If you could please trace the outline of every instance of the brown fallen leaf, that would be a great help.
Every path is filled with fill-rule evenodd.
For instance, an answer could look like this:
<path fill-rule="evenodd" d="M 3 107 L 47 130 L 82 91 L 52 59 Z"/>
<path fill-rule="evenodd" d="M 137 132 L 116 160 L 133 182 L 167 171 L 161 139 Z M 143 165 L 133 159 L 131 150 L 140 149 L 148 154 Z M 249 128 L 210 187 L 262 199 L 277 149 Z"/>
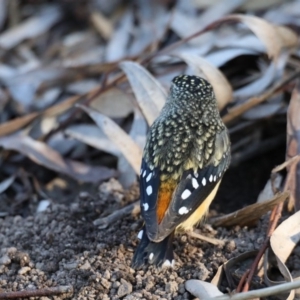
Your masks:
<path fill-rule="evenodd" d="M 36 163 L 54 171 L 67 175 L 79 181 L 86 182 L 100 182 L 109 178 L 116 176 L 116 172 L 113 170 L 105 167 L 97 166 L 89 166 L 80 162 L 63 158 L 58 152 L 54 150 L 44 143 L 34 140 L 28 136 L 18 134 L 13 136 L 1 137 L 0 140 L 0 146 L 8 150 L 14 150 L 26 156 Z"/>
<path fill-rule="evenodd" d="M 278 194 L 268 201 L 253 204 L 241 209 L 229 214 L 223 216 L 210 219 L 210 223 L 215 226 L 222 226 L 226 227 L 238 225 L 243 226 L 253 225 L 259 218 L 269 211 L 278 204 L 284 202 L 288 198 L 289 194 L 287 191 L 282 193 Z"/>

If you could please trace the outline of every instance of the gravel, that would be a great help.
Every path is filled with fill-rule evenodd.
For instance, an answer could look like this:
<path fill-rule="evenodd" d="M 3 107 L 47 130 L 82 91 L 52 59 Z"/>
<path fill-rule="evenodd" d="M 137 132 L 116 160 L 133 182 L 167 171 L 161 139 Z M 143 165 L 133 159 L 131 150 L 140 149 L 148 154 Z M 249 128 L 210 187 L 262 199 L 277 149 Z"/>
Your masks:
<path fill-rule="evenodd" d="M 93 225 L 93 221 L 137 200 L 138 196 L 138 189 L 136 185 L 128 191 L 123 191 L 118 182 L 112 180 L 100 186 L 98 196 L 90 196 L 84 192 L 84 198 L 79 196 L 71 203 L 61 204 L 52 200 L 48 208 L 42 212 L 36 212 L 24 218 L 19 216 L 8 216 L 0 219 L 0 238 L 1 242 L 0 261 L 0 291 L 19 291 L 25 289 L 39 289 L 49 287 L 72 285 L 75 293 L 71 296 L 59 296 L 38 298 L 43 300 L 52 299 L 150 299 L 195 299 L 184 289 L 184 282 L 189 279 L 211 280 L 219 267 L 230 258 L 248 250 L 257 249 L 263 241 L 261 225 L 251 229 L 237 227 L 230 230 L 219 228 L 212 230 L 210 226 L 205 224 L 200 227 L 202 233 L 210 237 L 229 240 L 224 247 L 212 245 L 190 237 L 186 235 L 177 236 L 174 243 L 176 265 L 174 269 L 158 270 L 152 266 L 141 270 L 134 270 L 129 266 L 138 241 L 136 236 L 143 223 L 139 216 L 129 216 L 117 221 L 108 228 L 100 230 Z"/>

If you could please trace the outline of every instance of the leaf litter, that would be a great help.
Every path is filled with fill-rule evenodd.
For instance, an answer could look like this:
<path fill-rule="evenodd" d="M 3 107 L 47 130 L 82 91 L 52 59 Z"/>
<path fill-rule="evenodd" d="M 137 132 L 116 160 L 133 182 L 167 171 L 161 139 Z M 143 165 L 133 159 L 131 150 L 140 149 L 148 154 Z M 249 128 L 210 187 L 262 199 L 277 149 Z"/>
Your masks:
<path fill-rule="evenodd" d="M 80 299 L 189 299 L 199 296 L 200 285 L 205 299 L 228 299 L 228 287 L 233 298 L 242 299 L 271 295 L 285 299 L 293 298 L 294 283 L 281 283 L 299 277 L 298 221 L 299 193 L 298 181 L 299 130 L 299 87 L 295 80 L 300 74 L 297 9 L 298 1 L 250 1 L 186 1 L 140 2 L 136 5 L 114 1 L 105 3 L 100 0 L 78 1 L 71 5 L 68 0 L 58 2 L 45 0 L 38 5 L 33 1 L 4 1 L 0 2 L 0 101 L 1 105 L 0 122 L 1 165 L 0 180 L 0 234 L 2 242 L 0 257 L 0 293 L 23 298 L 35 292 L 45 296 L 68 292 L 61 298 Z M 201 75 L 213 84 L 221 113 L 231 135 L 233 161 L 214 203 L 207 222 L 192 234 L 178 236 L 175 242 L 176 268 L 162 272 L 153 268 L 137 271 L 129 268 L 132 252 L 137 245 L 136 234 L 142 224 L 139 215 L 137 179 L 148 127 L 157 117 L 165 102 L 172 77 L 182 73 Z M 215 272 L 226 268 L 226 278 L 213 279 Z M 259 262 L 271 240 L 264 269 Z M 242 255 L 253 250 L 258 254 L 254 261 Z M 274 184 L 274 176 L 278 171 L 283 179 Z M 267 186 L 258 201 L 254 203 L 266 182 Z M 224 267 L 227 261 L 239 269 Z M 283 203 L 289 196 L 288 211 Z M 245 292 L 253 288 L 259 288 L 258 292 Z M 287 146 L 285 159 L 285 138 Z"/>

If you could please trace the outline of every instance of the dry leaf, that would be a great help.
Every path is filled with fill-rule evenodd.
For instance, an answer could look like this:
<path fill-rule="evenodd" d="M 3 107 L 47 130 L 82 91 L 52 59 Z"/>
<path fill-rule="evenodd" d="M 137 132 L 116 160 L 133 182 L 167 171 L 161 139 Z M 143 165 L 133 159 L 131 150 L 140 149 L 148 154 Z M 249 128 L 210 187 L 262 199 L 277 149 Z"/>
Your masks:
<path fill-rule="evenodd" d="M 286 265 L 285 264 L 290 255 L 297 244 L 300 240 L 300 210 L 294 214 L 280 224 L 275 230 L 272 235 L 270 239 L 270 243 L 272 250 L 275 255 L 278 267 L 285 280 L 289 282 L 292 281 L 292 277 Z M 295 292 L 292 290 L 287 299 L 291 300 L 295 298 Z M 269 279 L 269 283 L 276 284 L 276 282 L 271 282 Z"/>
<path fill-rule="evenodd" d="M 205 59 L 196 55 L 180 53 L 176 55 L 183 59 L 194 71 L 197 76 L 203 77 L 209 81 L 212 85 L 215 93 L 218 104 L 219 110 L 221 110 L 233 99 L 232 88 L 230 84 L 223 74 L 217 68 L 212 65 Z"/>
<path fill-rule="evenodd" d="M 257 201 L 257 203 L 259 203 L 267 201 L 273 197 L 274 197 L 273 189 L 272 185 L 272 181 L 270 178 L 264 188 L 259 195 Z M 279 190 L 283 177 L 279 174 L 277 174 L 276 178 L 275 178 L 273 183 L 275 190 Z"/>
<path fill-rule="evenodd" d="M 160 84 L 147 70 L 137 63 L 129 61 L 125 61 L 120 64 L 121 69 L 125 72 L 131 85 L 133 91 L 136 97 L 138 103 L 149 125 L 151 125 L 158 116 L 160 111 L 164 104 L 167 96 L 164 90 Z"/>
<path fill-rule="evenodd" d="M 0 183 L 0 194 L 2 193 L 9 188 L 14 181 L 16 177 L 14 174 L 13 176 L 11 176 L 1 182 Z"/>
<path fill-rule="evenodd" d="M 85 124 L 80 124 L 78 125 L 73 125 L 69 127 L 65 130 L 65 134 L 82 142 L 90 146 L 100 150 L 111 154 L 117 156 L 121 153 L 120 152 L 113 142 L 105 135 L 99 127 L 95 125 Z"/>
<path fill-rule="evenodd" d="M 282 45 L 285 47 L 289 48 L 296 47 L 298 43 L 298 37 L 296 33 L 292 30 L 289 28 L 285 26 L 278 26 L 274 25 L 276 29 L 279 36 L 280 36 Z"/>
<path fill-rule="evenodd" d="M 126 56 L 128 49 L 127 49 L 129 41 L 131 36 L 131 32 L 133 31 L 133 15 L 132 10 L 129 9 L 125 11 L 125 12 L 120 19 L 118 23 L 119 23 L 117 27 L 114 31 L 111 38 L 108 43 L 106 47 L 105 60 L 107 62 L 111 62 L 119 60 Z"/>
<path fill-rule="evenodd" d="M 133 168 L 138 175 L 140 171 L 140 166 L 142 155 L 142 151 L 140 147 L 134 142 L 126 132 L 122 129 L 113 121 L 109 118 L 98 112 L 87 107 L 82 105 L 77 105 L 82 109 L 91 117 L 103 132 L 109 139 L 115 143 L 115 144 L 126 158 Z"/>
<path fill-rule="evenodd" d="M 286 160 L 287 160 L 300 154 L 300 91 L 300 86 L 299 81 L 297 85 L 293 91 L 288 110 L 287 117 L 287 147 Z M 290 211 L 295 206 L 296 211 L 300 210 L 300 162 L 295 161 L 294 163 L 287 167 L 288 173 L 285 186 L 286 190 L 290 191 L 291 195 L 288 206 Z"/>
<path fill-rule="evenodd" d="M 26 115 L 22 117 L 16 118 L 7 122 L 0 124 L 0 137 L 6 135 L 10 134 L 22 128 L 32 121 L 38 116 L 44 114 L 42 115 L 49 116 L 49 117 L 59 115 L 65 112 L 69 109 L 77 102 L 81 99 L 80 97 L 76 96 L 68 98 L 64 101 L 50 107 L 46 110 L 42 112 L 38 113 L 31 113 Z M 89 92 L 93 94 L 94 91 Z"/>
<path fill-rule="evenodd" d="M 277 31 L 276 27 L 272 24 L 266 21 L 261 18 L 254 16 L 238 14 L 232 14 L 216 21 L 220 24 L 229 21 L 235 21 L 240 22 L 244 24 L 262 41 L 266 48 L 269 57 L 274 59 L 276 61 L 281 51 L 282 46 L 282 40 Z"/>
<path fill-rule="evenodd" d="M 56 23 L 62 18 L 62 13 L 58 6 L 49 6 L 45 8 L 37 15 L 28 19 L 14 27 L 4 32 L 0 36 L 0 47 L 6 49 L 6 50 L 10 49 L 14 47 L 25 39 L 32 38 L 42 34 L 48 30 Z"/>
<path fill-rule="evenodd" d="M 91 19 L 92 23 L 97 31 L 99 32 L 101 36 L 108 40 L 112 35 L 113 33 L 113 25 L 110 19 L 106 18 L 103 14 L 98 11 L 93 11 L 91 14 Z"/>
<path fill-rule="evenodd" d="M 216 286 L 210 283 L 204 281 L 192 279 L 185 281 L 185 286 L 186 290 L 190 292 L 191 294 L 200 299 L 205 299 L 219 296 L 224 294 L 216 287 Z"/>
<path fill-rule="evenodd" d="M 213 218 L 209 222 L 215 226 L 222 226 L 227 227 L 236 225 L 243 226 L 253 225 L 259 218 L 269 211 L 274 207 L 280 203 L 285 201 L 288 197 L 290 193 L 284 192 L 277 195 L 272 199 L 261 203 L 257 203 L 250 205 L 235 212 L 228 214 L 224 216 Z"/>
<path fill-rule="evenodd" d="M 48 146 L 42 142 L 36 141 L 27 136 L 21 135 L 14 135 L 0 138 L 0 146 L 6 149 L 16 151 L 26 156 L 36 163 L 43 166 L 47 168 L 69 176 L 77 180 L 84 182 L 99 182 L 115 176 L 116 172 L 112 170 L 105 167 L 92 167 L 77 161 L 73 161 L 68 159 L 64 159 L 59 153 Z"/>
<path fill-rule="evenodd" d="M 94 99 L 90 106 L 92 108 L 112 118 L 120 118 L 128 116 L 133 110 L 133 106 L 130 97 L 125 93 L 119 89 L 115 88 L 112 88 L 103 93 L 98 97 Z"/>
<path fill-rule="evenodd" d="M 276 228 L 271 237 L 270 240 L 271 247 L 276 256 L 284 263 L 286 262 L 292 252 L 294 248 L 300 240 L 300 211 L 295 213 L 283 222 Z"/>
<path fill-rule="evenodd" d="M 144 118 L 141 113 L 138 109 L 134 109 L 134 118 L 131 129 L 129 133 L 130 137 L 134 140 L 141 149 L 143 149 L 146 141 L 147 124 Z M 131 167 L 129 163 L 123 155 L 119 156 L 118 163 L 118 170 L 120 174 L 118 178 L 118 179 L 123 186 L 123 187 L 128 188 L 134 183 L 136 182 L 136 175 L 133 168 Z"/>

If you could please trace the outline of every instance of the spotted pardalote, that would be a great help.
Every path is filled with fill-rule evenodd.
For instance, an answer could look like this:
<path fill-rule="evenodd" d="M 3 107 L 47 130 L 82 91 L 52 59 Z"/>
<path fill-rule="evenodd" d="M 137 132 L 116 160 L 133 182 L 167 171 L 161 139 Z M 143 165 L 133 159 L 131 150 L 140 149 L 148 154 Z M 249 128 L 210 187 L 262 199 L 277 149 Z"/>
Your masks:
<path fill-rule="evenodd" d="M 180 75 L 173 79 L 167 100 L 159 116 L 150 128 L 143 154 L 140 175 L 141 213 L 144 220 L 144 226 L 137 236 L 141 240 L 137 248 L 132 261 L 132 267 L 139 268 L 144 265 L 151 264 L 161 267 L 174 265 L 174 260 L 172 242 L 176 230 L 192 230 L 193 226 L 198 223 L 205 214 L 216 193 L 222 178 L 230 163 L 230 143 L 227 130 L 220 117 L 214 92 L 210 83 L 197 76 Z"/>

